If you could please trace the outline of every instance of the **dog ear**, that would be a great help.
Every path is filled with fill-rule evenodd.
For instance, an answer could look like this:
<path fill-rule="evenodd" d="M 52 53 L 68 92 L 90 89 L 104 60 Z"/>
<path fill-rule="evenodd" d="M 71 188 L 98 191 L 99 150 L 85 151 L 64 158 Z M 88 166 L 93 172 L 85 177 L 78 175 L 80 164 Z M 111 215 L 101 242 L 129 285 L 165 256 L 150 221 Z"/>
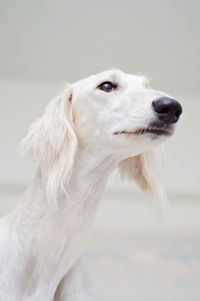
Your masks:
<path fill-rule="evenodd" d="M 72 107 L 72 95 L 70 89 L 67 88 L 62 95 L 52 100 L 47 107 L 43 116 L 29 127 L 28 133 L 21 143 L 20 148 L 22 154 L 31 156 L 37 163 L 40 169 L 47 177 L 46 191 L 48 200 L 51 206 L 56 206 L 58 197 L 58 195 L 61 191 L 66 193 L 66 186 L 70 176 L 74 162 L 74 159 L 77 147 L 77 138 L 74 129 Z"/>
<path fill-rule="evenodd" d="M 164 200 L 166 196 L 160 184 L 158 177 L 158 171 L 160 163 L 159 156 L 159 150 L 154 150 L 152 151 L 146 151 L 134 157 L 127 158 L 119 163 L 120 174 L 122 178 L 126 178 L 130 180 L 134 180 L 139 187 L 145 192 L 149 193 L 153 195 L 157 198 Z"/>

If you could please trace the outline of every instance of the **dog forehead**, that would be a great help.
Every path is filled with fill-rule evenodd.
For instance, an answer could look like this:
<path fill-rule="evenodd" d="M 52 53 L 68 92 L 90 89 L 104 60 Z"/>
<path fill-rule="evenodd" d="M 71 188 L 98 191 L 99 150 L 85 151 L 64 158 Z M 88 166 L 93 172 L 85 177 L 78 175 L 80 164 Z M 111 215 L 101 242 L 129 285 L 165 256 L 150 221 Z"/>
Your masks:
<path fill-rule="evenodd" d="M 111 69 L 113 70 L 108 70 L 100 73 L 94 74 L 86 78 L 80 80 L 72 84 L 73 89 L 76 91 L 82 91 L 89 90 L 93 89 L 100 84 L 105 81 L 109 81 L 114 82 L 118 84 L 123 83 L 127 85 L 130 84 L 135 84 L 135 85 L 139 84 L 143 84 L 146 80 L 144 76 L 140 76 L 126 73 L 118 69 Z"/>

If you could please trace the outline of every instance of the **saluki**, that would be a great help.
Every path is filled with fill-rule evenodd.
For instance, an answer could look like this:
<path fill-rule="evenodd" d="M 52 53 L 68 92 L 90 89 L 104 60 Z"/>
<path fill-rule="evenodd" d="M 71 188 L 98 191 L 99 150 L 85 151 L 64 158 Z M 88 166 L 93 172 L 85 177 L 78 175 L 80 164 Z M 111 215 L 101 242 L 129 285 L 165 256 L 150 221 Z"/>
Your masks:
<path fill-rule="evenodd" d="M 47 107 L 43 116 L 31 125 L 26 136 L 20 145 L 22 153 L 31 156 L 37 164 L 37 171 L 33 182 L 27 190 L 18 206 L 8 215 L 1 219 L 0 236 L 0 301 L 86 301 L 95 299 L 85 286 L 80 265 L 80 257 L 83 247 L 84 238 L 93 218 L 100 197 L 110 174 L 117 166 L 122 175 L 136 182 L 143 190 L 162 197 L 163 193 L 157 175 L 157 161 L 155 153 L 158 146 L 173 134 L 175 126 L 182 112 L 182 107 L 177 101 L 165 93 L 152 89 L 146 77 L 127 74 L 119 70 L 109 70 L 68 85 L 59 96 L 52 100 Z"/>

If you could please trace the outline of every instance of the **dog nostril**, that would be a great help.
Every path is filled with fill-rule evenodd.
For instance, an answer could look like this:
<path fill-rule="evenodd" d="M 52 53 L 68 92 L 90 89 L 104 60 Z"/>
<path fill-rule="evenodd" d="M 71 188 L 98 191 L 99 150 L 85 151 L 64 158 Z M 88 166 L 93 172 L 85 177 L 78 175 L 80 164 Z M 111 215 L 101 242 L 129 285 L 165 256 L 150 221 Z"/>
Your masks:
<path fill-rule="evenodd" d="M 178 119 L 181 114 L 182 112 L 182 109 L 178 109 L 175 114 L 175 115 Z"/>
<path fill-rule="evenodd" d="M 162 107 L 159 109 L 159 113 L 164 114 L 168 114 L 169 112 L 169 108 L 167 107 Z M 158 113 L 158 110 L 157 111 Z"/>

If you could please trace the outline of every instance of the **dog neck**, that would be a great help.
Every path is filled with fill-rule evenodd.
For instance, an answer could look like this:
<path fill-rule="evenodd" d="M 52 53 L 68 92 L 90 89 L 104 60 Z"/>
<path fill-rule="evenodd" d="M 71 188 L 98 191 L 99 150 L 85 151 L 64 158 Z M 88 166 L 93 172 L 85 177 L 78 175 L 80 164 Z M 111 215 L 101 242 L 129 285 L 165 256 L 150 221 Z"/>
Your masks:
<path fill-rule="evenodd" d="M 113 156 L 107 156 L 95 151 L 88 153 L 89 151 L 79 150 L 76 155 L 74 166 L 67 188 L 67 194 L 61 193 L 58 205 L 60 210 L 52 211 L 45 196 L 45 176 L 39 169 L 33 183 L 25 194 L 23 203 L 15 212 L 8 217 L 9 222 L 14 234 L 19 242 L 21 254 L 25 253 L 28 256 L 21 259 L 20 272 L 24 277 L 27 294 L 31 295 L 34 291 L 34 296 L 45 294 L 52 294 L 62 278 L 70 269 L 79 257 L 83 247 L 83 239 L 94 214 L 98 200 L 104 188 L 110 174 L 118 162 L 117 158 Z M 19 259 L 15 258 L 16 262 Z"/>

